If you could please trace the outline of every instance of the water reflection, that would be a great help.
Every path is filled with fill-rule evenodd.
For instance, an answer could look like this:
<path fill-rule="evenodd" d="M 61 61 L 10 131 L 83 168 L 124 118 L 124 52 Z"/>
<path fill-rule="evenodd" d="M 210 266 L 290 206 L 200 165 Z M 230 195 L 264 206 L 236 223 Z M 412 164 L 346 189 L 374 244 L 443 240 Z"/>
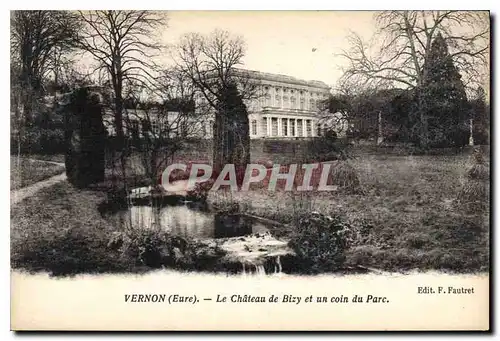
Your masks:
<path fill-rule="evenodd" d="M 132 228 L 151 229 L 160 229 L 182 237 L 205 238 L 222 238 L 242 236 L 254 233 L 261 233 L 269 231 L 266 226 L 248 217 L 242 216 L 238 214 L 216 214 L 212 212 L 187 205 L 177 205 L 173 206 L 156 207 L 146 206 L 132 206 L 128 211 L 120 213 L 125 216 L 128 225 L 132 224 Z"/>

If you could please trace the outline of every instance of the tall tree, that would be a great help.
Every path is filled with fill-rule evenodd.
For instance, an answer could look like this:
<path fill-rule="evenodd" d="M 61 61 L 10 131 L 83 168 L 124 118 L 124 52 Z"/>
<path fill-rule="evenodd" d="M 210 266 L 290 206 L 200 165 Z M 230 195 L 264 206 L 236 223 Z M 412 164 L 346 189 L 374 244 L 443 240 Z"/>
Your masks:
<path fill-rule="evenodd" d="M 238 90 L 237 85 L 233 83 L 229 83 L 226 87 L 220 89 L 217 105 L 217 113 L 215 122 L 213 159 L 214 169 L 216 173 L 222 170 L 223 165 L 228 163 L 235 165 L 238 185 L 241 186 L 246 167 L 250 162 L 250 141 L 249 122 L 247 108 L 243 101 L 242 96 Z"/>
<path fill-rule="evenodd" d="M 490 32 L 488 12 L 482 11 L 384 11 L 374 15 L 378 28 L 369 45 L 355 32 L 349 38 L 351 45 L 350 49 L 342 52 L 349 64 L 345 71 L 345 77 L 359 77 L 365 80 L 382 80 L 406 88 L 414 88 L 422 84 L 424 77 L 424 62 L 430 52 L 432 43 L 438 34 L 442 36 L 450 50 L 450 56 L 468 86 L 481 81 L 484 75 L 488 73 L 489 45 L 489 36 Z"/>
<path fill-rule="evenodd" d="M 249 161 L 249 148 L 244 147 L 244 154 L 232 149 L 236 144 L 227 145 L 223 144 L 231 140 L 233 126 L 238 126 L 238 135 L 245 145 L 249 142 L 249 137 L 240 134 L 248 134 L 248 118 L 243 119 L 242 115 L 246 114 L 244 102 L 248 103 L 258 97 L 258 82 L 250 77 L 248 73 L 236 68 L 243 63 L 243 58 L 245 54 L 245 44 L 241 37 L 232 36 L 226 31 L 217 30 L 206 36 L 194 33 L 188 34 L 183 37 L 178 47 L 177 53 L 174 58 L 180 71 L 189 77 L 198 90 L 198 97 L 197 106 L 211 114 L 215 115 L 214 132 L 214 145 L 213 166 L 215 171 L 220 170 L 227 163 L 233 163 L 233 155 L 241 155 L 241 164 Z M 230 109 L 234 109 L 239 113 L 233 115 Z"/>
<path fill-rule="evenodd" d="M 95 71 L 100 73 L 111 85 L 113 92 L 113 107 L 115 130 L 117 134 L 119 148 L 123 148 L 124 137 L 123 124 L 123 114 L 124 98 L 123 94 L 128 83 L 140 83 L 145 86 L 149 86 L 149 81 L 155 78 L 155 67 L 154 58 L 161 49 L 161 44 L 158 43 L 157 35 L 159 31 L 166 23 L 165 13 L 156 11 L 118 10 L 106 10 L 104 11 L 80 11 L 79 16 L 84 25 L 79 38 L 79 47 L 91 54 L 98 64 Z"/>
<path fill-rule="evenodd" d="M 427 135 L 421 137 L 421 145 L 426 146 L 462 146 L 466 144 L 468 140 L 468 117 L 469 112 L 466 92 L 459 73 L 448 50 L 446 42 L 442 35 L 438 33 L 432 44 L 423 68 L 424 79 L 421 86 L 417 91 L 417 95 L 422 106 L 424 119 L 420 124 L 426 125 Z M 425 137 L 429 141 L 423 141 Z"/>
<path fill-rule="evenodd" d="M 22 97 L 23 111 L 27 122 L 31 121 L 33 102 L 43 91 L 43 86 L 50 72 L 57 74 L 58 62 L 75 47 L 75 39 L 80 28 L 79 22 L 73 12 L 65 11 L 53 11 L 40 10 L 36 11 L 12 11 L 10 20 L 11 48 L 11 65 L 16 71 L 14 77 L 23 93 Z"/>
<path fill-rule="evenodd" d="M 189 137 L 196 136 L 204 136 L 207 124 L 204 117 L 195 111 L 194 104 L 194 90 L 191 82 L 181 73 L 174 69 L 170 69 L 161 73 L 156 89 L 145 88 L 138 84 L 129 91 L 127 98 L 130 106 L 125 117 L 125 126 L 133 139 L 134 145 L 140 153 L 142 165 L 152 186 L 157 187 L 161 173 L 165 168 L 169 160 L 179 151 L 184 148 Z M 163 98 L 162 103 L 154 100 L 159 97 Z"/>
<path fill-rule="evenodd" d="M 424 63 L 428 58 L 434 40 L 439 34 L 449 48 L 449 56 L 459 72 L 462 76 L 462 80 L 468 89 L 475 88 L 478 83 L 482 83 L 485 76 L 488 72 L 489 48 L 489 37 L 490 33 L 488 12 L 482 11 L 386 11 L 378 13 L 375 17 L 378 29 L 370 44 L 365 43 L 361 37 L 354 33 L 349 37 L 351 45 L 350 49 L 342 53 L 349 63 L 345 71 L 344 78 L 354 80 L 358 83 L 360 79 L 367 83 L 383 82 L 392 86 L 405 88 L 411 91 L 422 87 L 426 77 Z M 430 140 L 427 123 L 425 119 L 425 110 L 422 96 L 415 96 L 415 116 L 417 124 L 414 128 L 418 128 L 417 134 L 421 135 L 419 141 L 425 145 Z"/>

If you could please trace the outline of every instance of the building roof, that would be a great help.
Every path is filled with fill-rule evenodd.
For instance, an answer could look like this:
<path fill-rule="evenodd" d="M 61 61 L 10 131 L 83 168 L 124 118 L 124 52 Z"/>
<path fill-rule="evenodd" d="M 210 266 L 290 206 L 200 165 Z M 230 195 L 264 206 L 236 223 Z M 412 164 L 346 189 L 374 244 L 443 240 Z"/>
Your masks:
<path fill-rule="evenodd" d="M 255 78 L 260 79 L 274 81 L 298 85 L 303 85 L 328 90 L 331 88 L 327 84 L 321 81 L 315 80 L 305 80 L 290 76 L 286 75 L 269 73 L 265 72 L 258 71 L 239 68 L 235 68 L 235 69 L 239 74 L 239 72 L 248 74 L 251 78 Z"/>

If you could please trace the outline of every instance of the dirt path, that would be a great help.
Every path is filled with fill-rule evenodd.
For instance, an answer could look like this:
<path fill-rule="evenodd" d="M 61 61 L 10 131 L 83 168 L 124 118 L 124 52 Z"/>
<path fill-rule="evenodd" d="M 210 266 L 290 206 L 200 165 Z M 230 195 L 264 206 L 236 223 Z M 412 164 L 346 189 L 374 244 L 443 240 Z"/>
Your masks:
<path fill-rule="evenodd" d="M 64 167 L 65 165 L 65 163 L 63 162 L 59 162 L 47 160 L 36 159 L 32 158 L 28 158 L 28 160 L 36 162 L 42 162 L 58 165 Z"/>
<path fill-rule="evenodd" d="M 61 181 L 67 180 L 66 174 L 67 173 L 63 172 L 59 174 L 38 182 L 31 185 L 14 190 L 10 192 L 11 196 L 11 206 L 23 200 L 28 197 L 33 195 L 40 190 L 44 188 L 49 187 Z M 51 161 L 40 160 L 30 159 L 31 160 L 56 164 L 65 167 L 64 163 L 55 162 Z"/>

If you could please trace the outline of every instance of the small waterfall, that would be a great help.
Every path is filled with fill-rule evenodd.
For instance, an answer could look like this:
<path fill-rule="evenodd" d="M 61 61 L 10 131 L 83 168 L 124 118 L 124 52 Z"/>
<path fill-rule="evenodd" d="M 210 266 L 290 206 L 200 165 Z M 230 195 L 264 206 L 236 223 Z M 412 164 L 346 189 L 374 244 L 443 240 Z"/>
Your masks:
<path fill-rule="evenodd" d="M 275 269 L 275 273 L 282 273 L 282 267 L 280 259 L 280 256 L 278 255 L 275 260 L 276 262 Z"/>
<path fill-rule="evenodd" d="M 256 275 L 265 276 L 266 272 L 263 264 L 256 264 L 252 262 L 248 263 L 242 262 L 242 271 L 241 275 L 245 277 L 248 275 Z"/>
<path fill-rule="evenodd" d="M 266 275 L 265 269 L 263 264 L 257 264 L 259 265 L 255 265 L 256 269 L 256 274 L 259 275 Z"/>
<path fill-rule="evenodd" d="M 266 273 L 266 269 L 264 263 L 258 263 L 251 261 L 250 263 L 242 261 L 241 264 L 242 268 L 241 275 L 246 277 L 248 275 L 265 276 L 269 274 Z M 279 255 L 269 259 L 270 267 L 269 272 L 270 275 L 275 274 L 283 274 L 283 268 L 281 262 L 280 256 Z M 274 273 L 272 270 L 272 262 L 274 259 Z"/>

